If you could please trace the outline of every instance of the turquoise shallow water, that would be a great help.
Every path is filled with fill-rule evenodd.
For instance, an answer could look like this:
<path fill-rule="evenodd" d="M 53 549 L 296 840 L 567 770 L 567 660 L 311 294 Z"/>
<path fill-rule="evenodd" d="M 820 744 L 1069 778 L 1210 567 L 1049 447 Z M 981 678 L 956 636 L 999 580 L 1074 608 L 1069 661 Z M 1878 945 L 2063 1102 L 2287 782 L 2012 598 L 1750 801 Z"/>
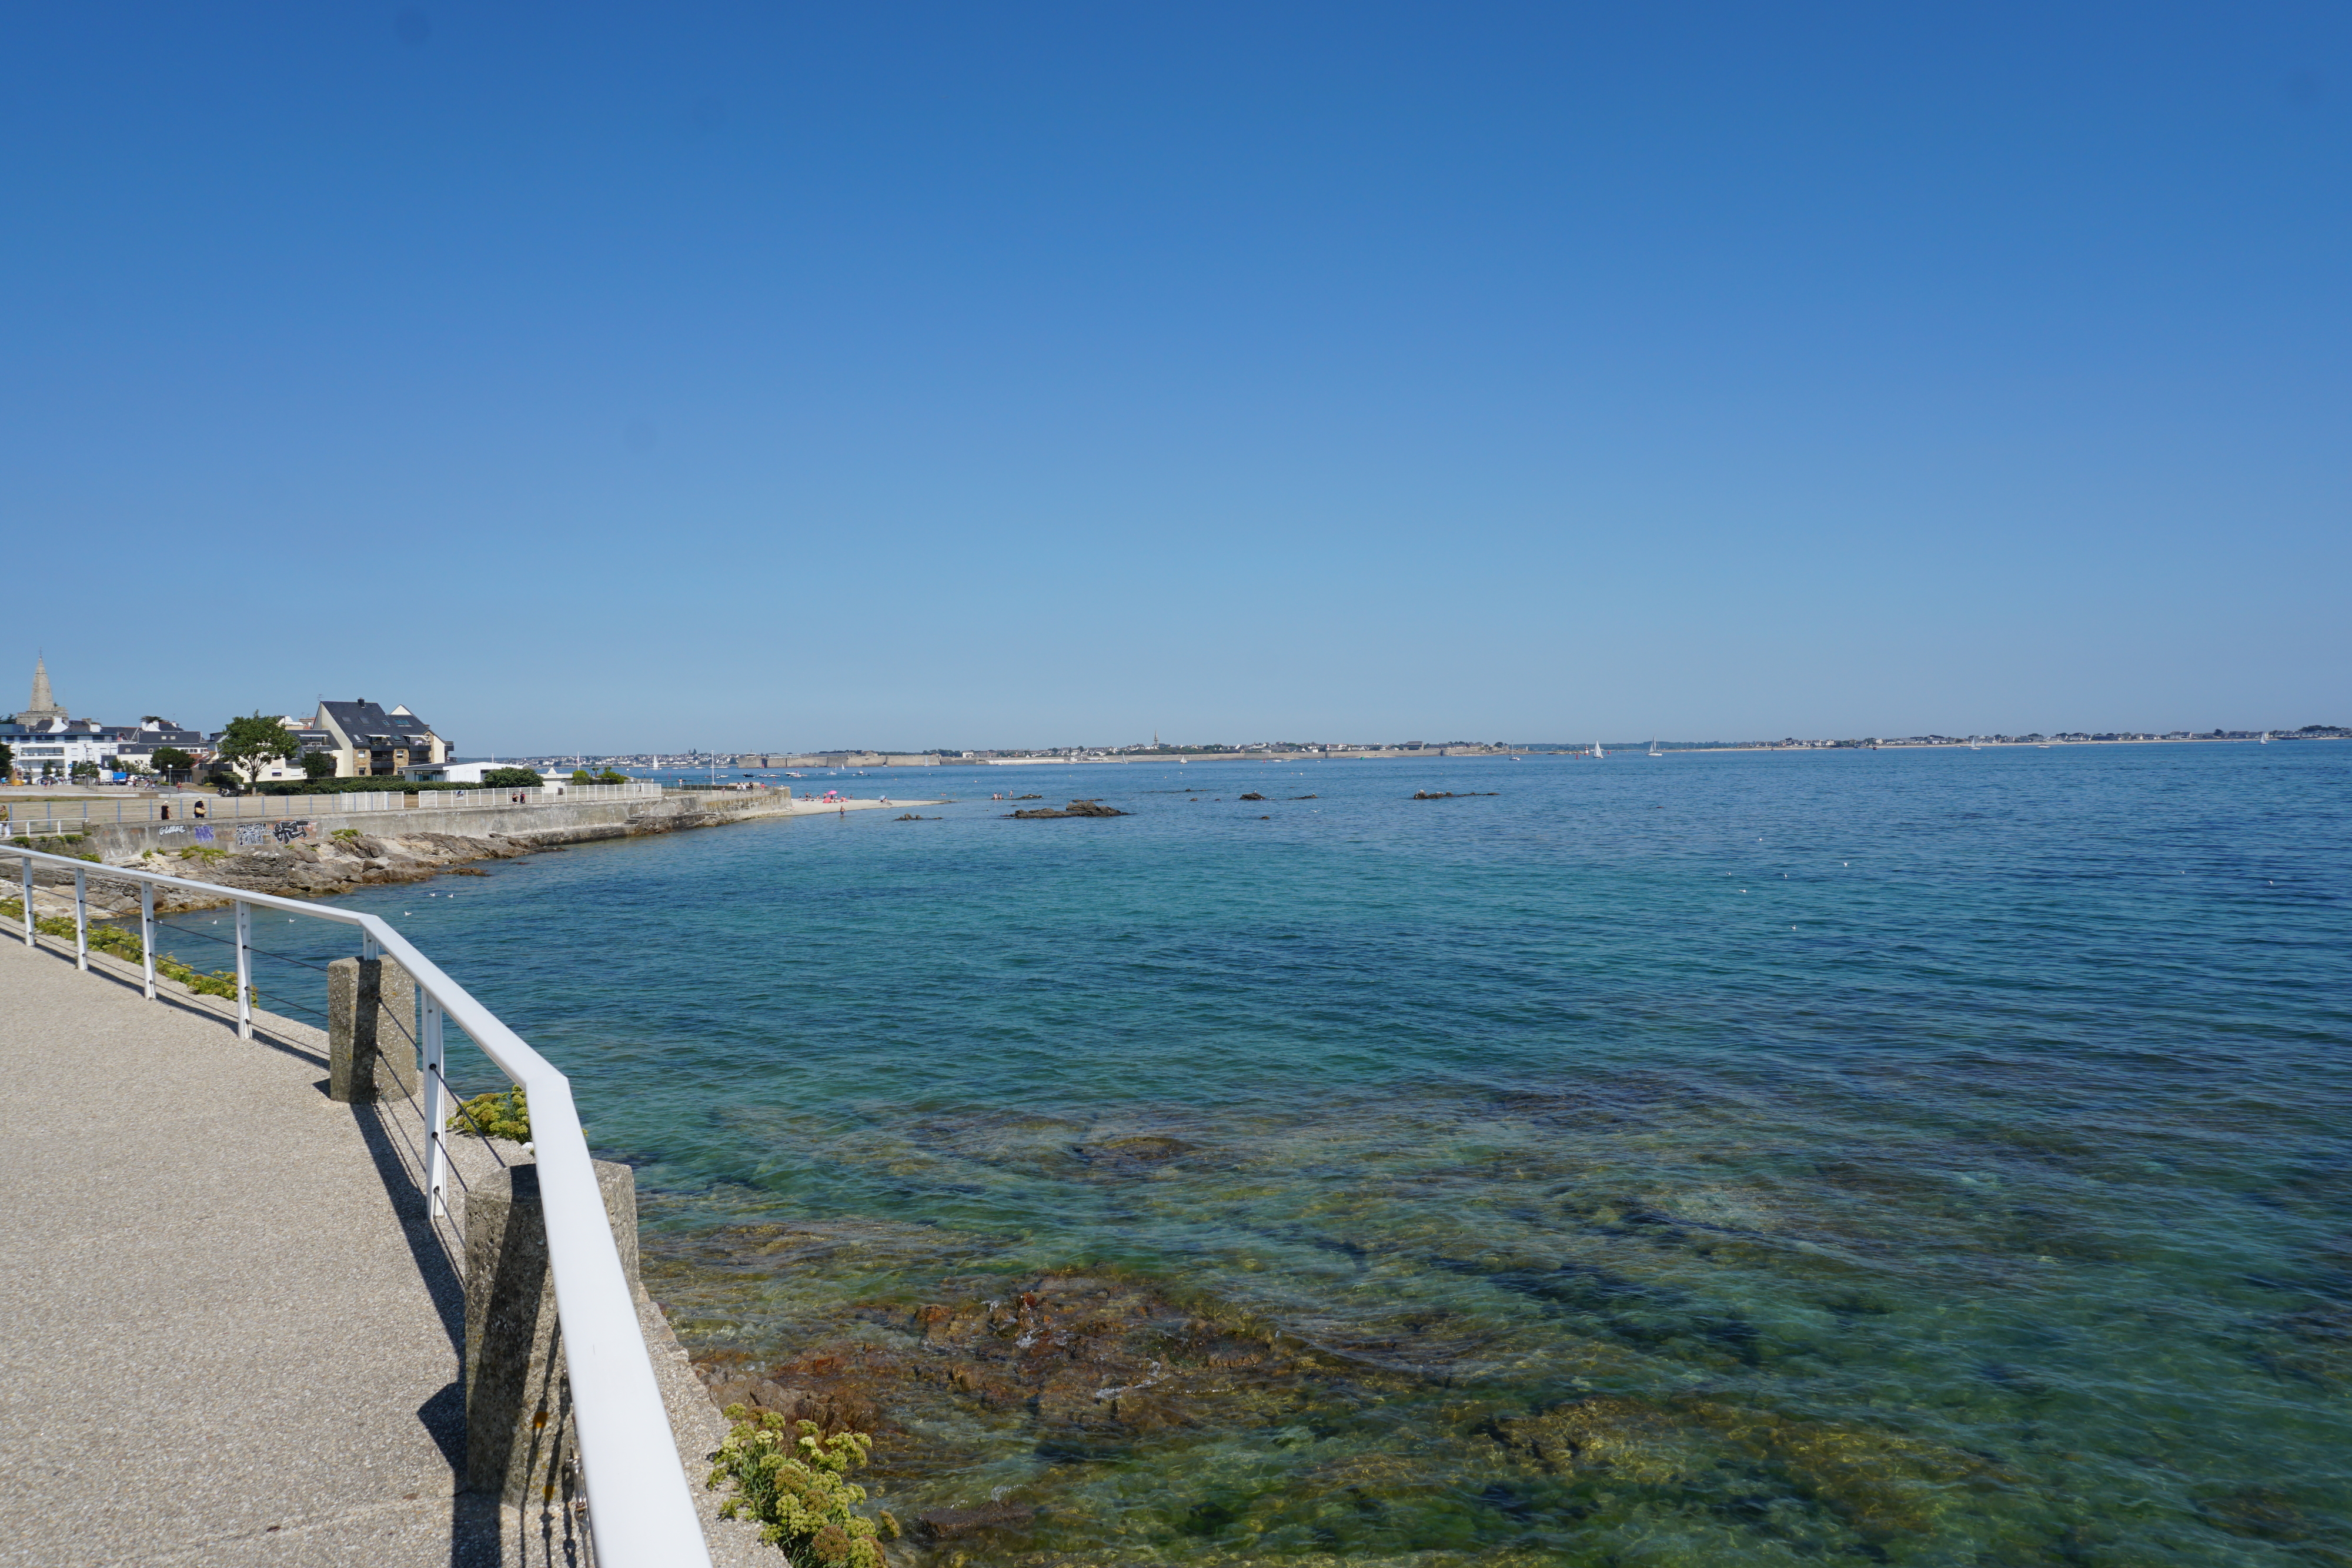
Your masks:
<path fill-rule="evenodd" d="M 900 1554 L 969 1561 L 2352 1563 L 2352 1076 L 2347 1073 L 2350 745 L 2285 745 L 940 771 L 935 791 L 1098 795 L 1129 818 L 1013 822 L 983 799 L 895 822 L 879 811 L 597 845 L 367 895 L 573 1077 L 594 1144 L 640 1167 L 649 1280 L 700 1355 L 818 1393 L 883 1430 L 878 1475 L 895 1510 L 1005 1502 L 1004 1526 Z M 1494 795 L 1415 802 L 1416 788 Z"/>

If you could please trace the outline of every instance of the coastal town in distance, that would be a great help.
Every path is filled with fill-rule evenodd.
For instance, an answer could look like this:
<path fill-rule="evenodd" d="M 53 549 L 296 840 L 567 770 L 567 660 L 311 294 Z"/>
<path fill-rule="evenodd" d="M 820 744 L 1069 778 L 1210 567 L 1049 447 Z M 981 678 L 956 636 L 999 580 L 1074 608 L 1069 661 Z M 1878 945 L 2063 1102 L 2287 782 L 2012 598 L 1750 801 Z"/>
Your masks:
<path fill-rule="evenodd" d="M 1143 743 L 1120 746 L 897 752 L 856 747 L 795 752 L 698 749 L 681 752 L 459 755 L 456 744 L 407 708 L 355 701 L 321 701 L 312 714 L 266 715 L 286 733 L 282 747 L 247 780 L 289 787 L 300 779 L 372 775 L 446 781 L 455 770 L 494 764 L 566 775 L 576 770 L 811 769 L 1151 762 L 1398 759 L 1475 757 L 1595 758 L 1616 752 L 1819 750 L 2326 740 L 2352 737 L 2352 726 L 2310 725 L 2293 729 L 2140 732 L 2117 731 L 1727 741 L 1657 740 L 1531 743 L 1411 740 L 1383 743 L 1261 741 L 1235 744 Z M 18 786 L 60 783 L 232 782 L 227 728 L 187 727 L 152 713 L 127 726 L 73 715 L 56 698 L 45 660 L 37 657 L 27 706 L 0 723 L 8 781 Z"/>
<path fill-rule="evenodd" d="M 1517 756 L 1587 758 L 1618 752 L 1704 752 L 2021 747 L 2106 744 L 2254 742 L 2352 738 L 2352 727 L 2313 725 L 2291 730 L 2217 729 L 2200 732 L 2078 732 L 1890 737 L 1710 741 L 1676 740 L 1517 743 L 1465 741 L 1366 743 L 1265 741 L 1229 745 L 1150 744 L 992 750 L 940 749 L 908 754 L 852 747 L 804 753 L 709 751 L 530 757 L 514 760 L 546 769 L 578 767 L 650 769 L 709 768 L 867 768 L 879 767 L 1099 763 L 1378 759 Z"/>

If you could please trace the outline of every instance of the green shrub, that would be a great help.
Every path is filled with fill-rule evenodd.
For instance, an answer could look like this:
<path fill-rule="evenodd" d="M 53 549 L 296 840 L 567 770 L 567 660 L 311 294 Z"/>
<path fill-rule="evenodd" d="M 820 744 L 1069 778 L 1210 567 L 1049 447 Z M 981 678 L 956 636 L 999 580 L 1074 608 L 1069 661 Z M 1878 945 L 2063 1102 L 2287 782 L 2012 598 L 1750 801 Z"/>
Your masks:
<path fill-rule="evenodd" d="M 70 936 L 74 934 L 74 923 L 70 918 L 56 916 L 37 917 L 35 923 L 36 930 L 43 934 Z M 20 932 L 25 909 L 21 898 L 0 899 L 0 917 L 15 925 Z"/>
<path fill-rule="evenodd" d="M 883 1568 L 886 1560 L 876 1536 L 899 1534 L 897 1520 L 883 1511 L 879 1522 L 854 1511 L 867 1493 L 843 1478 L 849 1467 L 866 1461 L 871 1437 L 848 1430 L 823 1439 L 817 1423 L 801 1419 L 796 1438 L 788 1436 L 785 1417 L 772 1411 L 752 1412 L 737 1404 L 724 1412 L 734 1423 L 705 1484 L 711 1489 L 730 1483 L 732 1494 L 720 1507 L 722 1518 L 750 1517 L 762 1525 L 762 1541 L 782 1547 L 795 1562 L 820 1563 L 825 1568 Z"/>
<path fill-rule="evenodd" d="M 144 950 L 140 939 L 130 932 L 115 925 L 93 924 L 88 932 L 88 942 L 90 948 L 113 954 L 131 965 L 143 962 Z M 70 920 L 62 923 L 70 931 Z"/>
<path fill-rule="evenodd" d="M 156 967 L 159 976 L 182 983 L 193 992 L 235 999 L 237 991 L 234 972 L 221 971 L 205 974 L 168 955 L 157 959 Z M 257 991 L 250 994 L 254 1005 L 258 1006 Z"/>
<path fill-rule="evenodd" d="M 234 972 L 221 971 L 205 974 L 167 954 L 155 960 L 158 977 L 182 983 L 194 992 L 234 999 L 237 994 Z M 139 937 L 128 929 L 92 921 L 88 928 L 86 940 L 89 949 L 112 955 L 130 964 L 142 964 L 146 953 Z M 37 933 L 69 939 L 75 936 L 75 922 L 68 916 L 37 917 L 35 924 Z M 0 900 L 0 919 L 21 924 L 24 911 L 21 899 Z M 258 992 L 249 992 L 255 1006 L 258 1006 Z"/>
<path fill-rule="evenodd" d="M 473 1132 L 487 1138 L 498 1138 L 522 1144 L 532 1141 L 524 1089 L 518 1084 L 508 1091 L 486 1092 L 460 1102 L 460 1110 L 450 1117 L 446 1125 L 451 1132 Z"/>

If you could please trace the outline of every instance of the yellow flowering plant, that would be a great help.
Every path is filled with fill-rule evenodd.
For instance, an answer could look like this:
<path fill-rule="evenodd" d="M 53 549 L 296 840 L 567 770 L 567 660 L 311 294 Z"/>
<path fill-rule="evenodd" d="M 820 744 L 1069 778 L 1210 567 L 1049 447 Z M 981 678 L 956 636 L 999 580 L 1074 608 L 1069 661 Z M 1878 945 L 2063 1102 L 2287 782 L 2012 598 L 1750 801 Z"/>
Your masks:
<path fill-rule="evenodd" d="M 877 1521 L 855 1511 L 867 1498 L 864 1489 L 845 1480 L 847 1469 L 866 1460 L 872 1437 L 847 1430 L 824 1439 L 816 1423 L 804 1419 L 789 1425 L 782 1415 L 734 1405 L 724 1412 L 735 1423 L 714 1459 L 707 1485 L 713 1489 L 730 1483 L 734 1493 L 720 1506 L 723 1518 L 748 1517 L 762 1524 L 762 1540 L 780 1548 L 794 1563 L 828 1568 L 887 1568 L 878 1535 L 898 1536 L 898 1522 L 886 1510 Z"/>
<path fill-rule="evenodd" d="M 520 1084 L 507 1091 L 485 1092 L 461 1102 L 459 1110 L 448 1118 L 448 1130 L 460 1133 L 471 1132 L 486 1138 L 502 1139 L 520 1144 L 532 1142 L 526 1093 Z"/>

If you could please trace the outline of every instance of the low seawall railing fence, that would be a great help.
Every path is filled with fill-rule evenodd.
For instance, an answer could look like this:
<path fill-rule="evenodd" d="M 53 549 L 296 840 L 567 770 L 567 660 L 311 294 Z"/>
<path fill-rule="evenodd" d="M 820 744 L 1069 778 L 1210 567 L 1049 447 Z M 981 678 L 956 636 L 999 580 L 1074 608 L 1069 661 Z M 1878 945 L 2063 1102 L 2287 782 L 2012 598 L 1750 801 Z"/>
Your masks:
<path fill-rule="evenodd" d="M 255 941 L 257 914 L 356 928 L 360 959 L 391 958 L 410 977 L 415 998 L 413 1019 L 384 1009 L 414 1054 L 417 1088 L 404 1091 L 405 1109 L 421 1125 L 421 1147 L 411 1144 L 428 1214 L 447 1242 L 449 1183 L 465 1184 L 462 1171 L 449 1156 L 449 1122 L 472 1119 L 448 1066 L 450 1024 L 525 1096 L 588 1505 L 587 1522 L 599 1568 L 709 1567 L 708 1552 L 567 1078 L 379 915 L 37 852 L 0 841 L 0 853 L 16 856 L 24 945 L 37 947 L 45 935 L 36 907 L 36 866 L 71 873 L 72 958 L 87 972 L 97 926 L 90 914 L 89 885 L 94 880 L 138 883 L 142 980 L 147 998 L 158 998 L 158 936 L 211 942 L 233 949 L 236 1029 L 240 1039 L 253 1038 L 259 971 L 270 971 L 269 1010 L 309 1015 L 324 1030 L 329 1013 L 305 1005 L 275 979 L 285 969 L 327 975 L 323 956 Z M 184 891 L 208 901 L 231 893 L 228 935 L 215 936 L 189 924 L 158 925 L 158 891 Z"/>
<path fill-rule="evenodd" d="M 430 810 L 485 809 L 659 798 L 662 787 L 654 781 L 634 780 L 619 785 L 553 785 L 540 789 L 442 789 L 405 791 L 396 789 L 308 793 L 225 795 L 199 791 L 170 792 L 125 789 L 113 798 L 0 800 L 0 839 L 62 836 L 85 832 L 91 827 L 165 824 L 194 826 Z"/>

